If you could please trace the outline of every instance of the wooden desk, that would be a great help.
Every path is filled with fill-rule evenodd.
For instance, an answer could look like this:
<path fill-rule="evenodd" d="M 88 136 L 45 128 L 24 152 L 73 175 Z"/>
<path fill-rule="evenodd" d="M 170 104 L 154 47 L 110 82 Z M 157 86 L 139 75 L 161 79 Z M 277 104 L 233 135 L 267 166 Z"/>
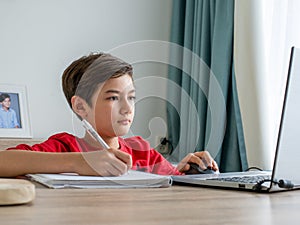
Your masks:
<path fill-rule="evenodd" d="M 32 225 L 37 224 L 74 224 L 136 224 L 140 225 L 147 224 L 168 224 L 172 225 L 177 224 L 218 224 L 243 225 L 252 224 L 277 225 L 298 224 L 300 216 L 300 191 L 296 191 L 268 194 L 258 194 L 254 193 L 192 187 L 174 186 L 170 188 L 136 189 L 70 189 L 56 190 L 37 187 L 36 191 L 37 195 L 33 203 L 26 205 L 0 207 L 0 212 L 1 224 L 28 224 Z"/>

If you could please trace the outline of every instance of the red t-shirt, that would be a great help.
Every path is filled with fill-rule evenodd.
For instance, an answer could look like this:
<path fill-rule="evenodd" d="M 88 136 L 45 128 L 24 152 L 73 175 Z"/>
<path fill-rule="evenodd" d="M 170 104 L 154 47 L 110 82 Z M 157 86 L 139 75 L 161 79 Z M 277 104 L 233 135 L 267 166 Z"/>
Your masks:
<path fill-rule="evenodd" d="M 129 153 L 132 157 L 133 165 L 132 169 L 137 170 L 158 174 L 165 175 L 180 175 L 181 173 L 173 166 L 159 153 L 154 149 L 150 147 L 149 143 L 142 138 L 138 136 L 124 139 L 119 137 L 119 142 L 120 150 L 124 152 Z M 16 149 L 21 150 L 26 150 L 44 152 L 80 152 L 93 151 L 97 150 L 84 141 L 84 140 L 67 133 L 60 133 L 52 136 L 44 142 L 30 146 L 25 144 L 21 144 L 16 146 L 12 148 L 8 148 L 8 150 Z"/>

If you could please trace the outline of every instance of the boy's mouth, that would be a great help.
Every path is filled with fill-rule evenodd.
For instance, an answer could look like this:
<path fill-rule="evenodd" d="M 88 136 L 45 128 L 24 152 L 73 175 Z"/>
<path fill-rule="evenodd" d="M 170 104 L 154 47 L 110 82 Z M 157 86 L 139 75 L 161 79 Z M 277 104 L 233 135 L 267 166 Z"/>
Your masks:
<path fill-rule="evenodd" d="M 131 122 L 132 121 L 128 119 L 124 119 L 122 120 L 118 120 L 118 123 L 122 125 L 129 125 Z"/>

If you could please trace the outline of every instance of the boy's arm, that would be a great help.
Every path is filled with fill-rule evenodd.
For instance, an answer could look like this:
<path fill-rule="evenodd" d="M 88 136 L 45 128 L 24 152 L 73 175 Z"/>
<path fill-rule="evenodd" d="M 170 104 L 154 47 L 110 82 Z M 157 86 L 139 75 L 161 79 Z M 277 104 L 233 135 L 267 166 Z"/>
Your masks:
<path fill-rule="evenodd" d="M 113 149 L 81 153 L 53 153 L 29 151 L 11 150 L 4 150 L 0 151 L 0 177 L 14 177 L 30 173 L 57 173 L 74 172 L 83 175 L 117 176 L 125 173 L 131 166 L 131 157 L 129 154 Z"/>
<path fill-rule="evenodd" d="M 30 173 L 51 173 L 70 172 L 74 172 L 72 166 L 73 168 L 73 164 L 77 159 L 79 157 L 74 154 L 50 153 L 29 151 L 11 150 L 4 150 L 0 152 L 0 177 L 14 177 Z"/>

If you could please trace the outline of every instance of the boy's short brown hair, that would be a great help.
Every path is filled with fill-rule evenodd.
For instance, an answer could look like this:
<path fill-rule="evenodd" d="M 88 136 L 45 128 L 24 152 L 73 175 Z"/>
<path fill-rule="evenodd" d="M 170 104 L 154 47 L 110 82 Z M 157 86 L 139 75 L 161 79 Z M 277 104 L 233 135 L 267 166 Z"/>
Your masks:
<path fill-rule="evenodd" d="M 72 108 L 71 98 L 76 95 L 82 98 L 91 106 L 92 106 L 91 98 L 97 89 L 100 84 L 111 78 L 115 78 L 123 75 L 128 74 L 132 77 L 133 70 L 131 65 L 118 58 L 106 53 L 98 53 L 96 54 L 91 54 L 87 56 L 84 56 L 76 60 L 69 65 L 64 72 L 62 78 L 62 83 L 63 91 L 70 107 Z"/>
<path fill-rule="evenodd" d="M 7 98 L 11 99 L 10 98 L 10 95 L 6 93 L 2 93 L 2 95 L 0 92 L 0 102 L 2 102 Z"/>

